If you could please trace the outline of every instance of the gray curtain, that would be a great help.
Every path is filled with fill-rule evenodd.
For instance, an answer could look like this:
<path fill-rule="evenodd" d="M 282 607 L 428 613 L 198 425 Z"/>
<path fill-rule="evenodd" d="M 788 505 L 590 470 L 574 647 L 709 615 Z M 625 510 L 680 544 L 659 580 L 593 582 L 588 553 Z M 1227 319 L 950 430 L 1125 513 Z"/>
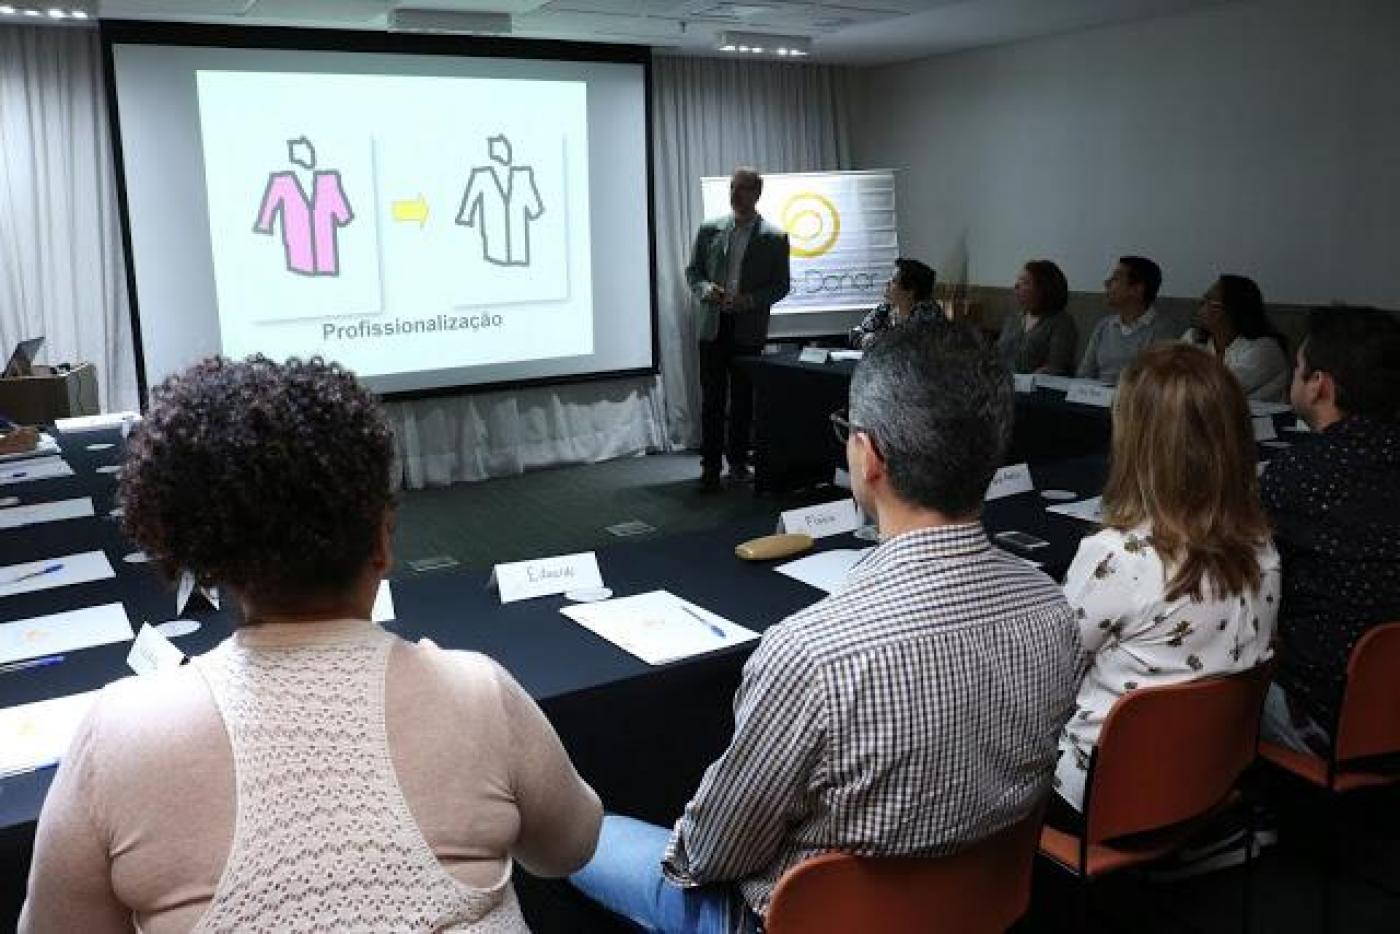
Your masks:
<path fill-rule="evenodd" d="M 115 184 L 98 37 L 95 29 L 0 26 L 0 351 L 7 355 L 17 340 L 42 334 L 47 340 L 40 362 L 91 362 L 96 364 L 103 410 L 136 409 L 137 391 Z"/>
<path fill-rule="evenodd" d="M 636 453 L 666 449 L 662 414 L 654 379 L 604 381 L 468 396 L 446 396 L 386 405 L 394 430 L 403 486 L 411 489 L 518 474 L 531 468 L 600 461 Z"/>
<path fill-rule="evenodd" d="M 653 72 L 655 182 L 661 378 L 624 380 L 394 403 L 387 407 L 397 433 L 403 485 L 412 488 L 512 474 L 535 467 L 599 460 L 677 445 L 694 446 L 699 440 L 699 395 L 693 325 L 683 272 L 693 232 L 701 219 L 699 178 L 727 172 L 738 163 L 751 163 L 768 172 L 849 169 L 852 71 L 831 67 L 658 57 Z M 98 38 L 93 30 L 0 26 L 0 347 L 7 348 L 23 337 L 45 334 L 48 362 L 91 360 L 98 365 L 105 411 L 137 407 L 135 372 Z"/>
<path fill-rule="evenodd" d="M 696 447 L 700 436 L 698 362 L 690 297 L 683 278 L 692 238 L 702 218 L 700 178 L 728 174 L 737 164 L 751 164 L 768 173 L 851 169 L 851 102 L 854 95 L 854 71 L 845 68 L 714 59 L 657 57 L 653 70 L 653 133 L 660 346 L 668 435 L 673 445 Z"/>

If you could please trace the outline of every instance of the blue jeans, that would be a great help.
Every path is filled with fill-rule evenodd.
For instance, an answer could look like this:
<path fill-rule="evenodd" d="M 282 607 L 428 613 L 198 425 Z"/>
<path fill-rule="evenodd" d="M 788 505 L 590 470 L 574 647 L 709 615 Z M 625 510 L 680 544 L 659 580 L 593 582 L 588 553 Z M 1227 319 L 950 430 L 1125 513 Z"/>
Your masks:
<path fill-rule="evenodd" d="M 1330 737 L 1327 731 L 1306 715 L 1302 715 L 1302 723 L 1296 722 L 1289 706 L 1286 692 L 1276 683 L 1271 684 L 1265 702 L 1260 727 L 1261 739 L 1307 754 L 1318 755 L 1330 745 Z"/>
<path fill-rule="evenodd" d="M 666 880 L 660 869 L 670 830 L 627 817 L 606 814 L 593 859 L 569 880 L 577 889 L 612 912 L 627 918 L 645 930 L 670 934 L 729 934 L 758 931 L 757 920 L 733 885 L 715 884 L 683 889 Z"/>

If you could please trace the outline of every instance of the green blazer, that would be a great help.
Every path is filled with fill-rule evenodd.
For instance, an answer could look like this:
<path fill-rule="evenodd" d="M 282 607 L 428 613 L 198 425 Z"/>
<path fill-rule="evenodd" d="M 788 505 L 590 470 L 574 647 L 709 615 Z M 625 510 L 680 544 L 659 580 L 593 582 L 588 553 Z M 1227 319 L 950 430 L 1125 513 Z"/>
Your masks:
<path fill-rule="evenodd" d="M 790 290 L 789 241 L 786 231 L 759 217 L 744 254 L 740 274 L 739 293 L 752 296 L 755 305 L 747 310 L 735 313 L 735 344 L 759 345 L 766 340 L 771 306 L 786 296 Z M 717 338 L 722 311 L 720 306 L 699 300 L 708 285 L 713 282 L 723 287 L 726 279 L 729 235 L 735 225 L 732 215 L 705 221 L 698 230 L 686 272 L 686 279 L 697 306 L 697 338 L 703 342 Z"/>

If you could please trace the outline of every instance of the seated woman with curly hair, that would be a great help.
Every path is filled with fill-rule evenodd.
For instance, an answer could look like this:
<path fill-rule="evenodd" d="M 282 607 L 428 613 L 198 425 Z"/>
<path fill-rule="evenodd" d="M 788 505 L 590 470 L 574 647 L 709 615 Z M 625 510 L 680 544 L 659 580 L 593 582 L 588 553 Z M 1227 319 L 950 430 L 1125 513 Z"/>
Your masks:
<path fill-rule="evenodd" d="M 60 767 L 41 816 L 21 930 L 44 931 L 312 930 L 526 931 L 511 883 L 511 859 L 544 876 L 563 876 L 582 866 L 593 852 L 601 818 L 600 801 L 577 774 L 543 714 L 508 673 L 483 656 L 405 642 L 369 621 L 378 583 L 390 566 L 392 436 L 378 404 L 344 368 L 315 359 L 279 364 L 257 356 L 242 362 L 208 359 L 156 388 L 149 417 L 133 432 L 120 484 L 127 533 L 171 576 L 184 569 L 232 594 L 242 613 L 233 637 L 187 666 L 114 683 L 103 690 Z"/>

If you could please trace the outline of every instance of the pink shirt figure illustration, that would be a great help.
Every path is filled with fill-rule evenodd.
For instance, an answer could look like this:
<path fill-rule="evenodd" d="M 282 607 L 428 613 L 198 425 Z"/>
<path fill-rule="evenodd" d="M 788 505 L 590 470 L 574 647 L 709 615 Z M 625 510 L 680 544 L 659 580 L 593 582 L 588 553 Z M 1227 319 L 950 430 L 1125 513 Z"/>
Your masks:
<path fill-rule="evenodd" d="M 339 171 L 313 172 L 312 195 L 308 198 L 297 175 L 290 170 L 270 173 L 254 230 L 258 234 L 272 235 L 276 216 L 280 211 L 287 268 L 291 272 L 314 276 L 335 276 L 339 275 L 338 228 L 348 225 L 355 217 L 344 191 Z"/>

